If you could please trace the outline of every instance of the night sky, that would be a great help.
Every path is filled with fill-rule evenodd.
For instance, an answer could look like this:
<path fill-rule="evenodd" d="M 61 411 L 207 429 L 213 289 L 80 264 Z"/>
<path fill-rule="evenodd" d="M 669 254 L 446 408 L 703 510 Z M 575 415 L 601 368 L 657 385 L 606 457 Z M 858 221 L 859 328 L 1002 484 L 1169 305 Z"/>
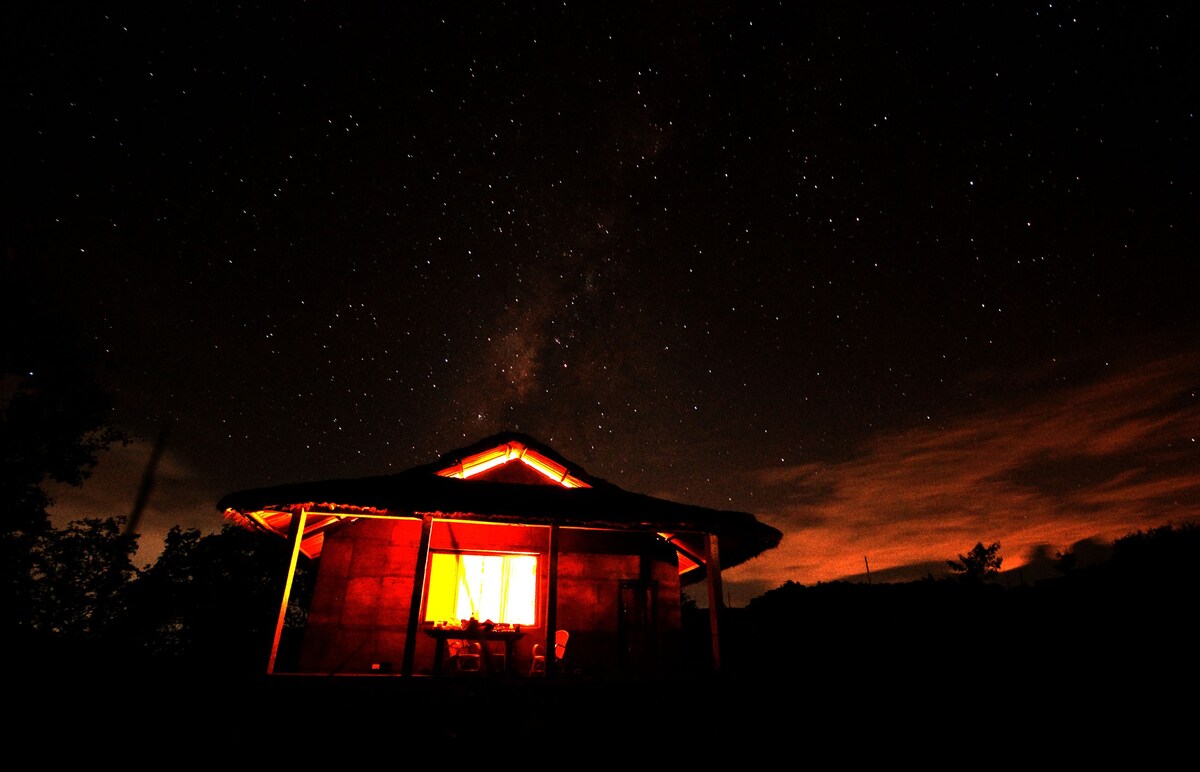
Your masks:
<path fill-rule="evenodd" d="M 87 342 L 116 401 L 114 420 L 138 441 L 107 453 L 84 488 L 57 490 L 56 520 L 129 514 L 156 434 L 168 425 L 166 451 L 142 526 L 142 564 L 155 556 L 170 525 L 219 530 L 218 498 L 244 488 L 398 472 L 507 428 L 533 435 L 595 475 L 629 490 L 715 508 L 748 511 L 786 533 L 781 546 L 724 575 L 728 601 L 737 606 L 785 582 L 919 579 L 979 543 L 999 542 L 1007 570 L 1156 526 L 1196 521 L 1200 499 L 1200 318 L 1197 301 L 1200 18 L 1193 3 L 202 3 L 9 3 L 4 11 L 5 268 L 29 277 L 49 308 Z"/>

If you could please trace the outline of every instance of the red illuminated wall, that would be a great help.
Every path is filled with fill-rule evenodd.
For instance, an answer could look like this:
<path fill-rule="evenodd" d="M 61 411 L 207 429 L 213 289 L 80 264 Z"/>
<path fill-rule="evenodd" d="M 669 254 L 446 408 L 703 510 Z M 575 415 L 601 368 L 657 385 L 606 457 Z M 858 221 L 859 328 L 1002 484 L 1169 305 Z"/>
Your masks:
<path fill-rule="evenodd" d="M 557 626 L 571 631 L 566 664 L 588 674 L 645 673 L 672 659 L 680 631 L 680 588 L 674 550 L 651 534 L 564 529 L 560 530 Z M 392 672 L 401 672 L 421 525 L 417 520 L 360 520 L 327 535 L 318 570 L 300 657 L 301 672 L 330 673 L 371 673 L 373 664 L 390 663 Z M 539 553 L 539 598 L 544 604 L 548 586 L 548 528 L 437 522 L 432 533 L 432 549 L 489 550 Z M 532 644 L 545 638 L 545 628 L 530 629 L 517 646 L 514 667 L 518 673 L 528 672 Z M 413 672 L 419 674 L 431 671 L 435 642 L 420 634 Z"/>

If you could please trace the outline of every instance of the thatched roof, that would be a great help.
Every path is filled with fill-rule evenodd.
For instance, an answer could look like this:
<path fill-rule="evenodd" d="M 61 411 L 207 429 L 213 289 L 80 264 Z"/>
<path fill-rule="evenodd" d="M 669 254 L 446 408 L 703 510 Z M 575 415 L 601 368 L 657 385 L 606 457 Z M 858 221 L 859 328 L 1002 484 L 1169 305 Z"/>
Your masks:
<path fill-rule="evenodd" d="M 447 519 L 468 519 L 502 523 L 640 531 L 673 534 L 677 547 L 693 557 L 704 555 L 703 534 L 717 534 L 722 568 L 734 567 L 777 545 L 783 534 L 744 512 L 711 509 L 630 492 L 589 474 L 531 436 L 508 432 L 488 437 L 470 446 L 445 454 L 435 462 L 392 475 L 291 484 L 232 493 L 219 500 L 217 508 L 235 520 L 285 535 L 290 516 L 303 509 L 341 512 L 351 517 L 355 512 L 387 516 L 407 516 L 428 513 Z M 496 480 L 516 479 L 513 474 L 488 474 L 466 480 L 445 476 L 446 470 L 462 465 L 463 460 L 506 444 L 534 451 L 588 488 Z M 340 518 L 335 522 L 317 519 L 309 525 L 313 530 L 349 524 Z M 703 578 L 703 571 L 694 573 L 685 584 Z M 263 513 L 273 513 L 275 519 L 261 517 Z"/>

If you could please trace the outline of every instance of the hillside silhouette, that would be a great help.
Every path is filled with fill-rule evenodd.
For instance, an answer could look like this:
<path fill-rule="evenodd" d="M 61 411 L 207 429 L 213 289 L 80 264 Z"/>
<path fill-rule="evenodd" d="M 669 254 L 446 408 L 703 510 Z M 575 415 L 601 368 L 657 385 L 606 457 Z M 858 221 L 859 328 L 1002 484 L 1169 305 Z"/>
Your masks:
<path fill-rule="evenodd" d="M 1014 584 L 1012 571 L 983 582 L 955 576 L 899 583 L 833 582 L 807 586 L 789 582 L 750 601 L 745 609 L 728 609 L 722 656 L 731 673 L 750 674 L 757 668 L 759 642 L 772 638 L 787 639 L 801 660 L 835 663 L 837 667 L 893 670 L 899 663 L 934 668 L 952 658 L 1005 671 L 1054 675 L 1058 668 L 1133 666 L 1144 660 L 1161 662 L 1195 660 L 1194 608 L 1198 597 L 1197 560 L 1200 556 L 1200 527 L 1193 523 L 1132 533 L 1114 542 L 1106 557 L 1079 568 L 1068 554 L 1058 559 L 1058 576 Z"/>
<path fill-rule="evenodd" d="M 204 614 L 171 616 L 175 638 L 195 642 L 169 662 L 111 642 L 90 653 L 55 647 L 51 658 L 30 657 L 13 680 L 12 704 L 22 706 L 16 725 L 48 716 L 97 743 L 84 743 L 92 759 L 124 748 L 106 741 L 119 733 L 177 735 L 191 726 L 236 734 L 240 748 L 291 763 L 338 757 L 345 742 L 280 741 L 314 722 L 360 735 L 482 753 L 517 742 L 526 747 L 577 751 L 616 731 L 624 743 L 697 736 L 713 751 L 779 745 L 803 736 L 807 747 L 837 752 L 849 730 L 870 738 L 870 750 L 923 757 L 932 732 L 941 748 L 993 741 L 1003 733 L 1007 750 L 1032 752 L 1050 742 L 1133 742 L 1155 732 L 1156 741 L 1141 751 L 1164 752 L 1185 730 L 1189 714 L 1175 707 L 1197 687 L 1195 615 L 1200 528 L 1191 524 L 1131 534 L 1115 543 L 1109 559 L 1080 569 L 1063 560 L 1059 577 L 1018 585 L 949 578 L 895 584 L 836 582 L 805 586 L 789 582 L 723 614 L 719 673 L 711 672 L 708 610 L 686 605 L 682 654 L 665 675 L 647 678 L 597 678 L 581 666 L 558 678 L 489 679 L 267 676 L 262 673 L 262 625 L 251 624 L 239 640 L 236 609 L 220 612 L 224 599 L 202 591 Z M 208 537 L 204 563 L 213 563 L 219 537 Z M 187 753 L 217 753 L 217 747 L 197 741 Z M 186 626 L 224 625 L 219 634 Z M 247 562 L 223 564 L 220 575 Z M 596 754 L 618 748 L 601 743 Z"/>

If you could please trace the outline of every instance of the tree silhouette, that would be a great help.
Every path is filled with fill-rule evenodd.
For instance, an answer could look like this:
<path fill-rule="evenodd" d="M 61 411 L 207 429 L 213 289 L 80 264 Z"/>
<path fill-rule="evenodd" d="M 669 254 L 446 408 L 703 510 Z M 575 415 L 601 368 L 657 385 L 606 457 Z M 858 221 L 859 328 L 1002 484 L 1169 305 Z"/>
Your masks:
<path fill-rule="evenodd" d="M 131 602 L 137 606 L 139 626 L 135 643 L 142 655 L 165 668 L 252 674 L 265 672 L 281 601 L 289 552 L 287 541 L 226 523 L 219 533 L 202 536 L 196 529 L 171 528 L 166 537 L 164 551 L 135 584 Z M 309 582 L 307 565 L 298 565 L 285 627 L 285 636 L 292 637 L 303 627 Z"/>
<path fill-rule="evenodd" d="M 39 643 L 37 654 L 47 660 L 80 662 L 84 660 L 99 661 L 104 653 L 121 647 L 121 636 L 129 614 L 128 593 L 138 572 L 132 561 L 138 537 L 122 534 L 122 518 L 91 518 L 72 522 L 61 529 L 48 529 L 36 537 L 31 554 L 29 632 Z"/>
<path fill-rule="evenodd" d="M 985 547 L 980 541 L 965 555 L 959 554 L 957 561 L 953 560 L 947 561 L 950 568 L 961 575 L 962 580 L 973 582 L 980 582 L 993 578 L 998 575 L 1003 560 L 998 554 L 1001 546 L 999 542 L 995 542 Z"/>
<path fill-rule="evenodd" d="M 125 437 L 109 423 L 111 399 L 95 378 L 90 351 L 80 343 L 79 337 L 52 313 L 54 305 L 42 299 L 39 286 L 22 269 L 27 266 L 11 256 L 0 271 L 0 324 L 9 333 L 0 349 L 0 518 L 0 632 L 7 644 L 36 650 L 40 645 L 34 625 L 36 587 L 33 579 L 41 569 L 35 562 L 40 550 L 39 539 L 52 530 L 48 509 L 54 503 L 43 487 L 49 481 L 80 485 L 89 477 L 100 453 Z"/>
<path fill-rule="evenodd" d="M 1070 573 L 1075 570 L 1078 564 L 1078 556 L 1073 552 L 1069 550 L 1065 550 L 1056 553 L 1056 557 L 1055 568 L 1061 573 L 1065 575 Z"/>

